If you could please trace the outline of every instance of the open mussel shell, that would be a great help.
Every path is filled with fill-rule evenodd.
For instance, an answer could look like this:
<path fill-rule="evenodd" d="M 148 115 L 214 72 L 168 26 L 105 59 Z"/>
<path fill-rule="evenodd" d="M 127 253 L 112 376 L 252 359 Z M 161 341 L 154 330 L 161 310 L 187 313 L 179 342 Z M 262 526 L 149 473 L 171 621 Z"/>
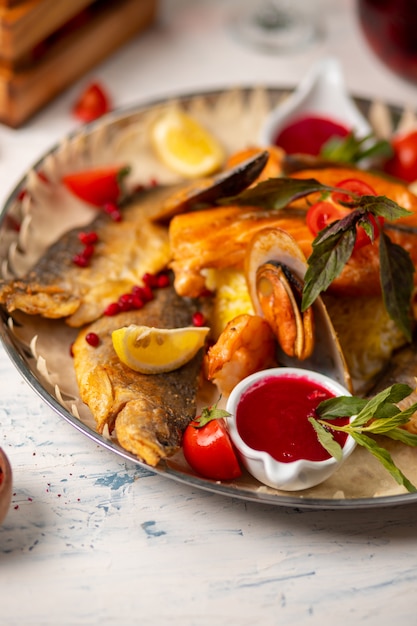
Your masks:
<path fill-rule="evenodd" d="M 277 358 L 280 365 L 308 369 L 321 373 L 337 381 L 351 392 L 352 388 L 351 377 L 334 328 L 323 301 L 319 296 L 309 310 L 301 313 L 301 298 L 307 264 L 304 254 L 292 236 L 278 228 L 268 228 L 258 232 L 251 241 L 247 251 L 245 262 L 245 272 L 249 291 L 255 313 L 266 318 L 277 336 L 278 346 Z"/>
<path fill-rule="evenodd" d="M 267 163 L 269 155 L 267 151 L 262 151 L 231 168 L 225 170 L 214 176 L 196 180 L 191 183 L 181 184 L 173 188 L 171 193 L 156 211 L 152 218 L 156 221 L 165 221 L 180 213 L 213 205 L 218 199 L 236 195 L 251 185 L 259 176 Z"/>

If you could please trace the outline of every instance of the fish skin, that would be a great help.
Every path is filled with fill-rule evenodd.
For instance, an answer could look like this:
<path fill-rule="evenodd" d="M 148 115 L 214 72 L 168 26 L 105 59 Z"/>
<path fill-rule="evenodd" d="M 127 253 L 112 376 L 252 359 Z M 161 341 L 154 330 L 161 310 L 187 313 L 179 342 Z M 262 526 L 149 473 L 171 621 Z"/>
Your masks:
<path fill-rule="evenodd" d="M 196 414 L 196 397 L 202 362 L 203 350 L 182 367 L 168 373 L 147 375 L 134 371 L 122 363 L 117 356 L 112 343 L 111 334 L 114 329 L 134 324 L 165 328 L 191 326 L 193 313 L 196 309 L 193 302 L 179 297 L 171 286 L 157 291 L 155 299 L 147 303 L 142 309 L 121 313 L 112 317 L 105 316 L 94 322 L 80 332 L 73 346 L 74 365 L 81 398 L 89 407 L 95 419 L 98 432 L 102 432 L 106 424 L 122 447 L 142 459 L 151 466 L 156 466 L 161 459 L 171 456 L 180 448 L 183 431 Z M 100 344 L 95 349 L 85 341 L 86 333 L 95 332 L 100 338 Z"/>
<path fill-rule="evenodd" d="M 170 257 L 167 228 L 152 222 L 149 216 L 162 199 L 166 197 L 166 188 L 155 188 L 141 194 L 122 210 L 122 220 L 116 223 L 104 212 L 100 211 L 90 225 L 70 230 L 50 246 L 26 276 L 0 282 L 0 304 L 5 305 L 9 313 L 19 310 L 31 315 L 37 314 L 50 319 L 64 318 L 69 326 L 79 327 L 98 318 L 109 303 L 116 301 L 121 294 L 130 291 L 132 286 L 142 283 L 141 279 L 144 272 L 156 273 L 165 267 Z M 80 267 L 73 262 L 73 257 L 82 252 L 83 246 L 78 237 L 81 231 L 95 231 L 99 237 L 88 267 Z"/>

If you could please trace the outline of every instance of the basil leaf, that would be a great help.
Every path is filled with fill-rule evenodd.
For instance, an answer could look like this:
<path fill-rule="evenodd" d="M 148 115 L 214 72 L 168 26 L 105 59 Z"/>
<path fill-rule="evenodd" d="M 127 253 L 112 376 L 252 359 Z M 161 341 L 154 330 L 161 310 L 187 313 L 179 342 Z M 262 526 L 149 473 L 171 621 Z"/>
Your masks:
<path fill-rule="evenodd" d="M 255 206 L 267 209 L 281 209 L 298 199 L 316 192 L 320 192 L 332 190 L 333 188 L 323 184 L 314 179 L 298 179 L 292 178 L 278 177 L 263 181 L 254 186 L 247 189 L 237 195 L 219 200 L 218 203 L 227 205 L 230 204 L 242 206 Z"/>
<path fill-rule="evenodd" d="M 306 310 L 322 292 L 326 290 L 335 278 L 340 274 L 351 255 L 356 239 L 356 233 L 354 229 L 344 230 L 337 232 L 331 236 L 327 236 L 332 226 L 329 226 L 313 246 L 313 251 L 308 260 L 308 268 L 306 273 L 301 305 L 302 311 Z"/>
<path fill-rule="evenodd" d="M 355 208 L 363 212 L 368 212 L 374 215 L 383 217 L 390 221 L 394 221 L 402 217 L 406 217 L 413 214 L 412 212 L 400 206 L 395 202 L 385 196 L 376 196 L 364 195 L 357 198 L 355 202 Z"/>
<path fill-rule="evenodd" d="M 309 420 L 313 427 L 316 432 L 319 441 L 321 445 L 325 448 L 328 453 L 338 461 L 341 461 L 343 457 L 343 453 L 342 449 L 340 445 L 334 438 L 331 432 L 323 426 L 314 418 L 310 417 Z"/>
<path fill-rule="evenodd" d="M 381 447 L 371 438 L 353 431 L 350 434 L 358 444 L 366 448 L 388 471 L 398 484 L 402 485 L 410 492 L 416 492 L 417 488 L 412 484 L 395 464 L 390 454 L 386 449 Z"/>
<path fill-rule="evenodd" d="M 408 341 L 411 341 L 412 335 L 412 322 L 410 312 L 411 297 L 413 290 L 413 279 L 414 267 L 409 254 L 404 248 L 392 242 L 386 234 L 381 232 L 379 248 L 380 254 L 380 278 L 384 303 L 386 309 L 389 315 L 404 334 Z"/>

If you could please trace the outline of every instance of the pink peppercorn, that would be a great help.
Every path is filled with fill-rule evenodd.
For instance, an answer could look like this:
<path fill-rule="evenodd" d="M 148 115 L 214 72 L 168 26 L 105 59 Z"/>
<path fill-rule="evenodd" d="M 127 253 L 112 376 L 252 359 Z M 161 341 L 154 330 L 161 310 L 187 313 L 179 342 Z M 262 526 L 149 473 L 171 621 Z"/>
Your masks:
<path fill-rule="evenodd" d="M 82 253 L 81 254 L 77 254 L 73 256 L 72 260 L 74 264 L 80 267 L 84 268 L 88 266 L 89 264 L 89 258 Z"/>
<path fill-rule="evenodd" d="M 201 327 L 204 326 L 205 322 L 205 317 L 203 313 L 199 311 L 198 311 L 193 314 L 192 319 L 193 325 L 197 327 Z"/>
<path fill-rule="evenodd" d="M 157 287 L 160 288 L 164 288 L 169 286 L 170 284 L 170 280 L 168 274 L 165 274 L 163 273 L 157 276 Z"/>
<path fill-rule="evenodd" d="M 108 316 L 113 316 L 119 313 L 120 311 L 120 307 L 118 303 L 117 302 L 113 302 L 109 304 L 104 311 L 104 314 Z"/>
<path fill-rule="evenodd" d="M 88 332 L 85 338 L 85 339 L 88 344 L 93 347 L 98 347 L 99 343 L 100 343 L 100 339 L 98 335 L 96 333 L 90 332 L 89 334 Z"/>

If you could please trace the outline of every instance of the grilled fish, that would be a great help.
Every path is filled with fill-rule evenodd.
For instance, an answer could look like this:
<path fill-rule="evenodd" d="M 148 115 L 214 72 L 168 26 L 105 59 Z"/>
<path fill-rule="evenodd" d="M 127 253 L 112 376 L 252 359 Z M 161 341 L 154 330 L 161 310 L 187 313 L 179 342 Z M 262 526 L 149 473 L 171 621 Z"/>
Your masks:
<path fill-rule="evenodd" d="M 284 216 L 283 212 L 270 212 L 248 207 L 228 206 L 177 215 L 170 221 L 169 234 L 172 257 L 171 266 L 175 274 L 175 286 L 179 294 L 192 297 L 200 295 L 205 289 L 205 278 L 203 270 L 210 268 L 242 268 L 248 243 L 256 232 L 267 227 L 278 227 L 286 230 L 296 238 L 306 257 L 311 254 L 311 245 L 313 238 L 305 222 L 304 216 Z"/>
<path fill-rule="evenodd" d="M 117 300 L 119 296 L 141 282 L 142 275 L 146 272 L 156 273 L 166 266 L 170 256 L 166 227 L 152 222 L 148 217 L 154 208 L 167 193 L 165 188 L 146 191 L 125 208 L 121 222 L 114 222 L 105 212 L 100 212 L 88 227 L 78 228 L 69 231 L 50 247 L 26 276 L 12 280 L 0 281 L 0 302 L 11 312 L 17 309 L 29 314 L 55 319 L 62 318 L 72 327 L 79 327 L 98 318 L 109 303 Z M 83 246 L 79 238 L 81 231 L 97 233 L 98 239 L 87 267 L 81 267 L 74 263 L 74 257 L 82 252 Z"/>
<path fill-rule="evenodd" d="M 121 446 L 139 457 L 152 466 L 156 466 L 160 459 L 170 456 L 178 450 L 184 430 L 196 412 L 196 396 L 202 359 L 202 351 L 181 368 L 168 373 L 152 375 L 145 375 L 132 370 L 120 361 L 113 348 L 111 334 L 115 329 L 132 324 L 146 325 L 163 328 L 181 327 L 190 325 L 195 308 L 192 302 L 178 297 L 173 287 L 157 290 L 155 299 L 149 302 L 140 310 L 125 312 L 112 317 L 105 316 L 89 325 L 80 332 L 73 346 L 74 365 L 81 398 L 89 407 L 95 419 L 98 432 L 103 432 L 105 425 L 115 434 Z M 100 345 L 95 348 L 86 343 L 86 334 L 92 332 L 100 337 Z"/>

